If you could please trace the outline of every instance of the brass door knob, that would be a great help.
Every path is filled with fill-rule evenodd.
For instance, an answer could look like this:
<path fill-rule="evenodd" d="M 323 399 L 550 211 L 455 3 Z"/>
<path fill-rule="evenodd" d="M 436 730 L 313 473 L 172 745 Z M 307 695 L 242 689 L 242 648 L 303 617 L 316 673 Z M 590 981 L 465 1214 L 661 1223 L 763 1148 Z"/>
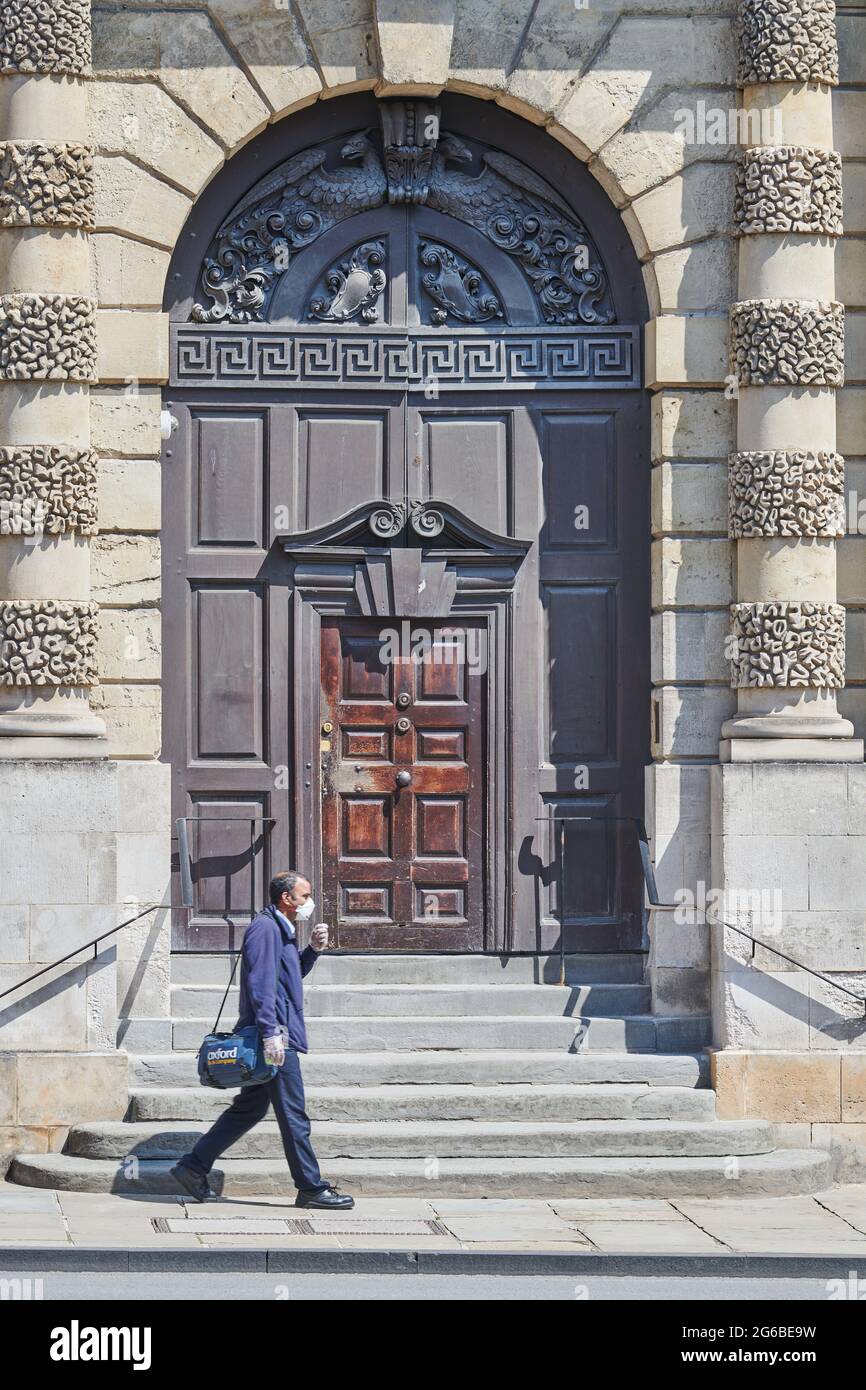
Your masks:
<path fill-rule="evenodd" d="M 396 774 L 396 785 L 399 787 L 408 787 L 412 782 L 412 774 L 406 770 L 402 770 Z"/>
<path fill-rule="evenodd" d="M 405 693 L 400 693 L 396 699 L 396 705 L 400 708 L 407 708 L 411 702 L 411 698 L 409 694 Z"/>
<path fill-rule="evenodd" d="M 397 733 L 404 734 L 409 732 L 411 728 L 411 721 L 405 717 L 398 720 L 396 725 Z"/>

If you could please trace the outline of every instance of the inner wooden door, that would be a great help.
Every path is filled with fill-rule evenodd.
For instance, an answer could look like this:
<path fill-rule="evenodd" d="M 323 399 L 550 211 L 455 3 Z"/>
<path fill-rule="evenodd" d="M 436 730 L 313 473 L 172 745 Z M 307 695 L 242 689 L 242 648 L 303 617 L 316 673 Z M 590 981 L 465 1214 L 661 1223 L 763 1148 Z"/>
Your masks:
<path fill-rule="evenodd" d="M 485 711 L 487 676 L 482 626 L 472 622 L 385 622 L 381 619 L 325 618 L 321 627 L 321 725 L 324 919 L 335 925 L 337 946 L 347 949 L 480 951 L 484 946 L 485 866 Z"/>

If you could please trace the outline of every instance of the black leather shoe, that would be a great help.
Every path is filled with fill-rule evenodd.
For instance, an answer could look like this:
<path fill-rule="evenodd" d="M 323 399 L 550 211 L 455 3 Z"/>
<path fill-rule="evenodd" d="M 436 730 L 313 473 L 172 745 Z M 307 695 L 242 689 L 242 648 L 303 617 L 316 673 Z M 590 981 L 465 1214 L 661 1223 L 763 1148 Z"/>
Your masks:
<path fill-rule="evenodd" d="M 347 1210 L 354 1207 L 354 1199 L 349 1195 L 340 1193 L 336 1187 L 331 1186 L 319 1192 L 309 1193 L 298 1192 L 295 1204 L 296 1207 L 330 1210 Z"/>
<path fill-rule="evenodd" d="M 198 1202 L 217 1201 L 219 1196 L 210 1186 L 207 1178 L 194 1172 L 190 1167 L 179 1163 L 170 1170 L 170 1175 L 190 1198 Z"/>

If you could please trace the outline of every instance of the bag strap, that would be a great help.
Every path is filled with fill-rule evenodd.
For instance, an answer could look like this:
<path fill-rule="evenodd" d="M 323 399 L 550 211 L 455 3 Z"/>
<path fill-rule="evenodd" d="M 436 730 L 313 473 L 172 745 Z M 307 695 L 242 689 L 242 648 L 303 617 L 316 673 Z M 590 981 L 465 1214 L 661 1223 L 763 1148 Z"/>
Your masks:
<path fill-rule="evenodd" d="M 240 949 L 237 953 L 231 975 L 220 1005 L 213 1032 L 217 1033 L 221 1016 L 229 993 L 232 986 L 237 968 L 240 961 L 242 953 Z"/>
<path fill-rule="evenodd" d="M 214 1034 L 218 1031 L 219 1022 L 239 964 L 242 956 L 242 948 L 237 953 L 234 965 L 231 974 L 230 979 L 223 996 L 213 1030 Z M 276 919 L 273 913 L 272 909 L 269 905 L 264 911 L 273 916 L 275 923 Z M 256 915 L 254 911 L 250 920 L 252 921 Z"/>

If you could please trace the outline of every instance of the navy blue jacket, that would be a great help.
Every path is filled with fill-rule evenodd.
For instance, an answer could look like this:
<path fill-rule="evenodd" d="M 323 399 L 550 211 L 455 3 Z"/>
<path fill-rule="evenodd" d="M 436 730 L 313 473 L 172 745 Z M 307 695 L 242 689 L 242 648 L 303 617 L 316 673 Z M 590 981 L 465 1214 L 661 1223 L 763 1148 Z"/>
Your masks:
<path fill-rule="evenodd" d="M 304 1023 L 302 978 L 310 972 L 319 954 L 310 946 L 299 952 L 296 937 L 290 935 L 270 906 L 257 915 L 247 928 L 242 943 L 239 1014 L 235 1029 L 256 1025 L 263 1038 L 282 1032 L 287 1036 L 287 1047 L 298 1052 L 308 1052 L 308 1042 Z"/>

